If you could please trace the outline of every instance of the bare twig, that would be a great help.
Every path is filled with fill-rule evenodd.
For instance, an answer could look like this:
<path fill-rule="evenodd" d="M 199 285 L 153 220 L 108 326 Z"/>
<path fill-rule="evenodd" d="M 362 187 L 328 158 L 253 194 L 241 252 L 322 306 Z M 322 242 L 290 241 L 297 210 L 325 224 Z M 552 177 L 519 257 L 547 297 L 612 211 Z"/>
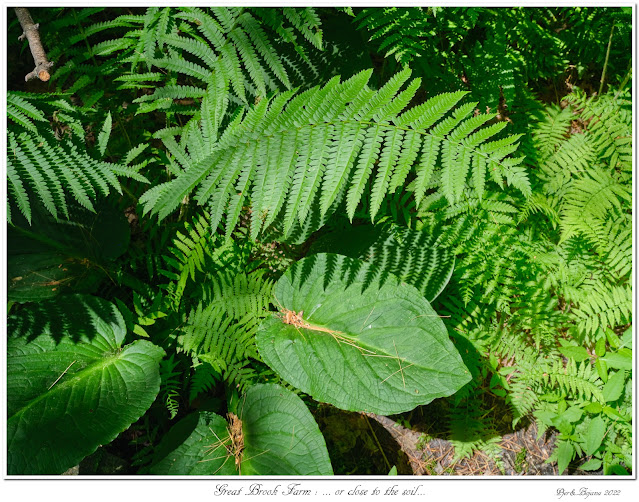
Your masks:
<path fill-rule="evenodd" d="M 19 37 L 19 40 L 24 40 L 25 36 L 29 42 L 29 46 L 34 59 L 35 65 L 34 70 L 25 76 L 25 82 L 34 78 L 38 78 L 42 81 L 48 81 L 50 78 L 49 69 L 53 66 L 54 62 L 49 62 L 41 42 L 38 29 L 40 24 L 35 24 L 27 8 L 15 8 L 16 14 L 24 33 Z"/>
<path fill-rule="evenodd" d="M 49 387 L 48 390 L 50 390 L 64 375 L 76 361 L 75 359 L 64 371 Z"/>

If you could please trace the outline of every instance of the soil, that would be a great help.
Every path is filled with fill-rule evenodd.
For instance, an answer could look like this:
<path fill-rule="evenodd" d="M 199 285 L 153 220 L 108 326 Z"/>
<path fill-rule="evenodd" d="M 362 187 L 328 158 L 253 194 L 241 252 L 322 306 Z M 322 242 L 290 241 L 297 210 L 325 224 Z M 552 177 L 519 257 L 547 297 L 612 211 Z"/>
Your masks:
<path fill-rule="evenodd" d="M 497 475 L 518 476 L 545 475 L 549 476 L 558 475 L 556 462 L 547 462 L 555 447 L 556 432 L 547 433 L 538 438 L 538 429 L 534 423 L 523 424 L 515 431 L 502 434 L 497 446 L 498 453 L 492 457 L 478 450 L 469 458 L 455 459 L 455 448 L 435 423 L 428 423 L 432 417 L 423 415 L 410 425 L 403 416 L 389 417 L 366 413 L 354 413 L 341 411 L 324 404 L 315 412 L 315 417 L 326 440 L 335 475 L 386 475 L 394 465 L 398 475 L 487 476 Z M 575 468 L 571 474 L 582 473 Z"/>
<path fill-rule="evenodd" d="M 554 448 L 555 434 L 538 438 L 538 431 L 534 423 L 508 434 L 503 435 L 498 445 L 500 452 L 501 468 L 494 459 L 477 450 L 472 457 L 455 461 L 454 446 L 450 441 L 439 438 L 424 442 L 422 434 L 406 427 L 388 417 L 370 414 L 369 416 L 383 426 L 395 440 L 399 449 L 409 458 L 412 475 L 461 475 L 470 476 L 505 475 L 519 476 L 526 475 L 558 475 L 556 463 L 546 463 Z"/>

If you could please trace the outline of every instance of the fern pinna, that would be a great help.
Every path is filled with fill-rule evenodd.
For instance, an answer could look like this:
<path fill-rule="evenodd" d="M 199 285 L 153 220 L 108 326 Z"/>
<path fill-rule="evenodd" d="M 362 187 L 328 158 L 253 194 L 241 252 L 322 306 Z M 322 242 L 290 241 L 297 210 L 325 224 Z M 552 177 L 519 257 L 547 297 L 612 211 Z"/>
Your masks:
<path fill-rule="evenodd" d="M 251 203 L 251 233 L 254 238 L 283 211 L 284 217 L 284 233 L 288 234 L 296 221 L 305 222 L 315 195 L 320 194 L 320 211 L 323 216 L 336 200 L 345 198 L 347 215 L 352 217 L 370 179 L 370 217 L 374 219 L 385 195 L 403 184 L 415 165 L 415 198 L 419 204 L 433 180 L 451 204 L 461 199 L 470 172 L 471 185 L 481 198 L 486 185 L 486 171 L 501 187 L 505 181 L 528 195 L 530 188 L 526 172 L 521 165 L 522 159 L 508 156 L 516 150 L 518 135 L 487 142 L 505 128 L 506 123 L 500 122 L 480 128 L 492 119 L 492 115 L 472 115 L 475 106 L 472 102 L 453 109 L 463 96 L 463 92 L 444 94 L 405 111 L 421 82 L 415 78 L 403 92 L 400 87 L 409 79 L 410 69 L 399 73 L 377 92 L 366 86 L 372 72 L 364 71 L 341 84 L 337 76 L 323 87 L 316 87 L 295 96 L 292 90 L 269 99 L 263 99 L 244 116 L 238 115 L 212 147 L 209 155 L 201 161 L 190 165 L 172 181 L 155 187 L 141 198 L 146 210 L 165 218 L 197 187 L 195 198 L 199 204 L 210 204 L 213 229 L 217 227 L 225 214 L 227 231 L 237 225 L 239 210 L 250 195 Z"/>
<path fill-rule="evenodd" d="M 126 177 L 146 183 L 147 179 L 131 167 L 99 160 L 91 156 L 72 140 L 57 140 L 51 130 L 41 124 L 49 125 L 44 113 L 33 101 L 37 99 L 36 95 L 10 92 L 8 96 L 8 116 L 10 120 L 7 147 L 7 174 L 8 182 L 7 219 L 11 222 L 12 207 L 17 207 L 27 220 L 31 222 L 33 204 L 42 205 L 46 211 L 56 217 L 69 218 L 69 208 L 70 198 L 89 210 L 94 211 L 94 205 L 101 197 L 106 196 L 113 190 L 122 193 L 118 177 Z M 75 132 L 78 127 L 83 141 L 85 131 L 77 124 L 70 124 L 70 129 Z M 99 142 L 106 144 L 108 134 Z M 64 106 L 64 101 L 60 100 L 59 106 Z"/>
<path fill-rule="evenodd" d="M 318 49 L 322 47 L 322 34 L 319 18 L 313 8 L 285 8 L 279 9 L 220 7 L 207 9 L 184 7 L 150 7 L 143 16 L 120 16 L 121 21 L 140 25 L 141 30 L 129 31 L 124 47 L 118 47 L 122 52 L 118 59 L 131 64 L 131 74 L 118 77 L 122 88 L 143 88 L 153 86 L 153 82 L 165 82 L 164 87 L 157 87 L 153 94 L 143 95 L 135 101 L 140 104 L 138 113 L 148 113 L 158 109 L 166 112 L 175 111 L 184 114 L 192 113 L 194 107 L 175 105 L 173 100 L 203 97 L 204 87 L 213 81 L 225 81 L 237 102 L 247 103 L 255 96 L 264 96 L 270 92 L 293 87 L 288 73 L 299 71 L 292 60 L 282 54 L 282 46 L 276 48 L 268 36 L 272 31 L 281 36 L 281 41 L 295 50 L 300 60 L 307 60 L 302 39 Z M 134 72 L 141 63 L 146 70 L 141 73 Z"/>

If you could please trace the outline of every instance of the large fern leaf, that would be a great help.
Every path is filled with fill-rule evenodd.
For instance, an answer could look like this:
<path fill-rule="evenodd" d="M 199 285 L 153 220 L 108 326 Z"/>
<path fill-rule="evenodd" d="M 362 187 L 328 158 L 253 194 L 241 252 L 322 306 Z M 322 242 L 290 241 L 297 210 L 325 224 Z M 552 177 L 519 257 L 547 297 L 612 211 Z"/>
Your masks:
<path fill-rule="evenodd" d="M 121 189 L 118 177 L 126 177 L 149 183 L 146 179 L 130 167 L 96 160 L 69 142 L 57 142 L 39 135 L 26 132 L 18 134 L 8 131 L 8 153 L 7 160 L 8 190 L 9 194 L 7 219 L 11 223 L 11 206 L 16 206 L 30 223 L 34 196 L 40 204 L 56 218 L 61 217 L 69 218 L 68 201 L 70 197 L 92 212 L 98 197 L 107 196 L 113 188 L 121 194 Z"/>
<path fill-rule="evenodd" d="M 183 7 L 178 9 L 148 9 L 136 51 L 139 56 L 131 58 L 134 64 L 144 58 L 149 68 L 153 66 L 173 71 L 206 84 L 221 76 L 236 96 L 246 103 L 248 94 L 263 96 L 282 87 L 291 88 L 291 82 L 282 59 L 264 29 L 271 29 L 285 36 L 282 40 L 290 43 L 303 54 L 303 50 L 296 41 L 295 32 L 300 33 L 317 47 L 321 47 L 321 32 L 319 18 L 311 8 L 256 9 L 217 7 L 207 9 Z M 168 86 L 167 90 L 157 89 L 153 95 L 142 97 L 138 102 L 190 95 L 194 97 L 194 87 L 189 91 L 182 86 Z M 152 111 L 151 107 L 145 107 L 143 111 Z"/>
<path fill-rule="evenodd" d="M 216 227 L 225 215 L 227 228 L 233 228 L 237 222 L 237 214 L 229 213 L 229 208 L 239 205 L 250 196 L 253 203 L 252 232 L 256 236 L 266 219 L 285 211 L 284 229 L 290 230 L 295 220 L 304 223 L 315 195 L 320 193 L 320 207 L 324 215 L 340 194 L 347 193 L 349 218 L 353 216 L 357 202 L 361 200 L 366 182 L 371 180 L 371 218 L 375 218 L 383 196 L 395 189 L 418 156 L 414 167 L 418 182 L 415 194 L 418 203 L 425 194 L 426 184 L 418 179 L 426 173 L 440 177 L 439 188 L 451 204 L 459 200 L 466 184 L 469 172 L 487 169 L 501 185 L 503 178 L 527 195 L 531 192 L 527 176 L 520 164 L 523 159 L 508 157 L 516 150 L 518 135 L 494 140 L 494 136 L 506 126 L 504 122 L 481 128 L 492 117 L 484 115 L 469 117 L 475 107 L 472 103 L 453 108 L 465 94 L 460 92 L 438 96 L 419 106 L 405 110 L 419 84 L 419 79 L 400 90 L 411 74 L 407 69 L 395 75 L 380 91 L 372 91 L 367 85 L 371 71 L 362 72 L 341 84 L 337 76 L 323 87 L 317 87 L 297 95 L 286 93 L 269 100 L 263 99 L 238 122 L 229 127 L 214 145 L 209 156 L 191 165 L 174 180 L 159 186 L 142 199 L 146 210 L 166 218 L 195 188 L 198 204 L 211 204 L 212 226 Z"/>

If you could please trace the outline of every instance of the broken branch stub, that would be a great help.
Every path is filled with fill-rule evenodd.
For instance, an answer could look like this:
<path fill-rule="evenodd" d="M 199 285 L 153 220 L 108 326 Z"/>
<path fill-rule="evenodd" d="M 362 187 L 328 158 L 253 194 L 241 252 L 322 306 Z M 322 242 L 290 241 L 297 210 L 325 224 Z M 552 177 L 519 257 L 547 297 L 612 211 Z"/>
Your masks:
<path fill-rule="evenodd" d="M 18 39 L 22 40 L 26 37 L 29 43 L 29 46 L 34 59 L 35 65 L 34 70 L 25 76 L 25 82 L 37 77 L 42 81 L 47 81 L 51 78 L 48 70 L 52 67 L 54 63 L 49 61 L 42 45 L 38 29 L 40 24 L 35 24 L 27 8 L 14 8 L 16 14 L 24 33 Z"/>

